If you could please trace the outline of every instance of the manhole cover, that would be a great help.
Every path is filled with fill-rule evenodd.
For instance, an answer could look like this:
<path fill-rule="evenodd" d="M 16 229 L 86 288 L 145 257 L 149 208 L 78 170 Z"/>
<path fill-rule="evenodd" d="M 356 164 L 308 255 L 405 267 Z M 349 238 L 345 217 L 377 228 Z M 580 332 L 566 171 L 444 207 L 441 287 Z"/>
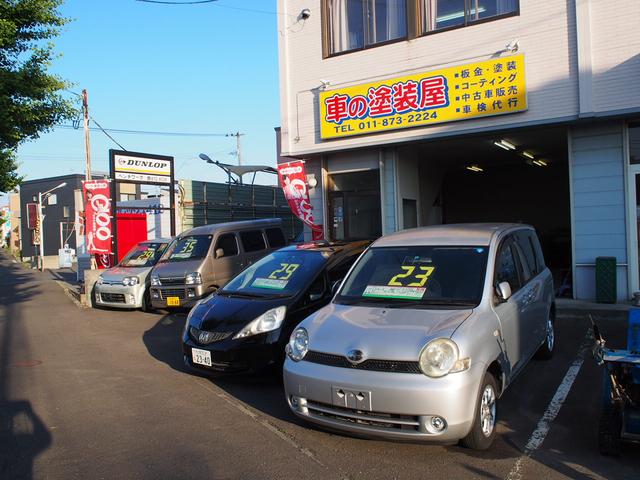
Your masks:
<path fill-rule="evenodd" d="M 12 365 L 15 367 L 33 367 L 42 364 L 42 361 L 38 360 L 21 360 L 14 362 Z"/>

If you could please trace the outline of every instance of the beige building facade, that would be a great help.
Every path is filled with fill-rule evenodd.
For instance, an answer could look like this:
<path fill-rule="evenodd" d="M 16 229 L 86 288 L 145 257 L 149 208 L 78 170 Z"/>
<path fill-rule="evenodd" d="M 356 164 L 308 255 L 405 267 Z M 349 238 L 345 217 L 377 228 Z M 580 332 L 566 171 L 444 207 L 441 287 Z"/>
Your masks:
<path fill-rule="evenodd" d="M 585 299 L 595 299 L 595 258 L 615 256 L 618 299 L 625 299 L 640 289 L 638 257 L 638 213 L 640 193 L 640 62 L 640 3 L 630 0 L 292 0 L 278 0 L 281 122 L 281 155 L 306 160 L 307 173 L 319 180 L 310 193 L 316 220 L 322 222 L 328 239 L 374 237 L 401 229 L 432 224 L 477 221 L 514 221 L 534 224 L 540 236 L 560 294 Z"/>

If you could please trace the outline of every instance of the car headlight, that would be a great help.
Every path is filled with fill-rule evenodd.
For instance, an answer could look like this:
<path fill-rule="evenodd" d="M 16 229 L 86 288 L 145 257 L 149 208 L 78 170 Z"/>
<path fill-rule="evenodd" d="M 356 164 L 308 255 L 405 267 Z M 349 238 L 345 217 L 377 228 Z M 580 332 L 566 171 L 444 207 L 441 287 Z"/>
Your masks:
<path fill-rule="evenodd" d="M 96 283 L 98 285 L 102 285 L 104 283 L 104 279 L 102 275 L 100 275 L 97 280 Z"/>
<path fill-rule="evenodd" d="M 194 272 L 186 274 L 185 279 L 185 284 L 189 285 L 200 284 L 202 283 L 202 278 L 200 273 L 198 272 Z"/>
<path fill-rule="evenodd" d="M 124 277 L 122 283 L 125 286 L 134 286 L 138 284 L 139 284 L 139 278 L 135 276 L 131 276 L 129 277 Z"/>
<path fill-rule="evenodd" d="M 286 313 L 286 309 L 285 305 L 269 310 L 254 320 L 249 323 L 232 338 L 235 339 L 243 338 L 266 332 L 272 331 L 278 329 L 282 324 Z"/>
<path fill-rule="evenodd" d="M 286 352 L 290 359 L 297 362 L 303 359 L 308 350 L 309 342 L 308 331 L 304 328 L 299 326 L 291 335 L 289 342 L 286 347 Z"/>
<path fill-rule="evenodd" d="M 419 364 L 422 371 L 427 376 L 436 378 L 444 376 L 450 373 L 460 372 L 469 368 L 470 362 L 470 358 L 459 359 L 459 350 L 457 344 L 449 339 L 443 338 L 439 338 L 429 342 L 423 349 L 419 358 Z"/>
<path fill-rule="evenodd" d="M 189 312 L 186 319 L 185 324 L 183 328 L 183 337 L 187 332 L 188 330 L 190 325 L 190 321 L 194 314 L 194 313 L 200 304 L 199 300 Z"/>
<path fill-rule="evenodd" d="M 161 286 L 161 283 L 158 275 L 156 274 L 152 274 L 151 276 L 151 280 L 150 282 L 152 286 Z"/>

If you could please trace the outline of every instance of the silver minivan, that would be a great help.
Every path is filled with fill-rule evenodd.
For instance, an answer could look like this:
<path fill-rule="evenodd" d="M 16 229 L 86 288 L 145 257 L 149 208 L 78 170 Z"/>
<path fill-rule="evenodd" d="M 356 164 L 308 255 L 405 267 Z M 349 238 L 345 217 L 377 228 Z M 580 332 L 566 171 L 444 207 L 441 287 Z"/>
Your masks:
<path fill-rule="evenodd" d="M 272 251 L 287 245 L 280 218 L 221 223 L 197 227 L 180 234 L 158 262 L 151 274 L 151 301 L 154 308 L 191 307 L 200 300 L 223 286 L 232 278 L 245 268 Z"/>
<path fill-rule="evenodd" d="M 301 418 L 329 428 L 362 436 L 462 444 L 473 449 L 488 449 L 496 434 L 496 401 L 534 355 L 550 359 L 554 349 L 554 328 L 555 308 L 552 275 L 545 265 L 537 235 L 532 227 L 516 224 L 463 224 L 418 228 L 388 235 L 374 242 L 351 269 L 331 303 L 304 320 L 290 336 L 284 370 L 286 397 L 292 411 Z"/>
<path fill-rule="evenodd" d="M 140 308 L 144 311 L 149 311 L 151 308 L 149 292 L 149 274 L 156 263 L 173 240 L 167 238 L 147 240 L 136 244 L 122 259 L 116 266 L 105 270 L 100 274 L 94 287 L 93 296 L 93 301 L 95 305 L 114 308 Z"/>

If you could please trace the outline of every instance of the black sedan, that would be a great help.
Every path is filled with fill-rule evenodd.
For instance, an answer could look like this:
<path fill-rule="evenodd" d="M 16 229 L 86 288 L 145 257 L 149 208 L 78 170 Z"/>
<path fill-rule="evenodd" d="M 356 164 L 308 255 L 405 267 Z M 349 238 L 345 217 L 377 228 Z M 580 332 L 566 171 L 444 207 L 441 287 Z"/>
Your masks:
<path fill-rule="evenodd" d="M 335 287 L 344 277 L 351 266 L 371 242 L 361 241 L 348 243 L 315 242 L 285 247 L 259 260 L 230 281 L 226 286 L 197 304 L 190 312 L 185 325 L 182 339 L 185 365 L 190 369 L 207 374 L 256 372 L 272 365 L 280 366 L 284 359 L 284 349 L 291 333 L 300 321 L 329 302 Z"/>

